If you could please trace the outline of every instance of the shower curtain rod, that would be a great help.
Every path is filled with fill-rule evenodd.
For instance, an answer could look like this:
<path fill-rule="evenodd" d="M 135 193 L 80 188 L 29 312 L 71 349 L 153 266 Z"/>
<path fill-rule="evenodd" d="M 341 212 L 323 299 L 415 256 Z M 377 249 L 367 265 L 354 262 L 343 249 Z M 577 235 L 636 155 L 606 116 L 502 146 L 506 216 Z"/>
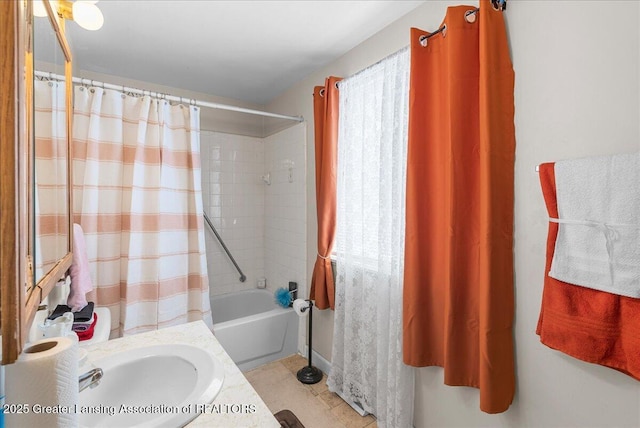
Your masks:
<path fill-rule="evenodd" d="M 230 105 L 199 100 L 191 98 L 180 97 L 157 92 L 128 87 L 123 85 L 116 85 L 83 78 L 73 77 L 72 82 L 77 84 L 100 87 L 104 89 L 111 89 L 141 95 L 147 95 L 156 98 L 183 103 L 187 103 L 200 107 L 204 107 L 250 114 L 281 119 L 291 120 L 303 123 L 304 119 L 302 116 L 293 116 L 285 115 Z M 36 70 L 34 73 L 36 77 L 55 80 L 64 81 L 65 77 L 60 75 Z"/>

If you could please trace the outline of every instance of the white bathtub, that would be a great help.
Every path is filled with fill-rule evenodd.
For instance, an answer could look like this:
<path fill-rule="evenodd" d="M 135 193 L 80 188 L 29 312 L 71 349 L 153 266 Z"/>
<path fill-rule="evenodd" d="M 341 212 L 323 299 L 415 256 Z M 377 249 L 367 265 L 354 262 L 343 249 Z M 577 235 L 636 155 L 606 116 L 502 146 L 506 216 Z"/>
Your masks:
<path fill-rule="evenodd" d="M 298 318 L 292 308 L 282 308 L 276 304 L 273 294 L 269 291 L 256 289 L 215 296 L 211 296 L 211 306 L 214 325 L 214 334 L 229 355 L 242 371 L 249 370 L 258 366 L 297 353 Z"/>

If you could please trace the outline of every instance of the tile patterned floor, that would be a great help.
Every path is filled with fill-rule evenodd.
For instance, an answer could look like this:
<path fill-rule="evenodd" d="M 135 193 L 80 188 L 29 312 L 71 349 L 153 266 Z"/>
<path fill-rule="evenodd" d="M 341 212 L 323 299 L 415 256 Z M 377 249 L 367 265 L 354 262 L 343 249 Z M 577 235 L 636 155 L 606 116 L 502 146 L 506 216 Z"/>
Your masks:
<path fill-rule="evenodd" d="M 338 396 L 327 389 L 325 375 L 320 383 L 312 385 L 306 385 L 299 382 L 296 377 L 296 372 L 306 364 L 306 359 L 299 355 L 292 356 L 259 367 L 245 373 L 246 377 L 273 413 L 286 409 L 290 409 L 307 428 L 378 428 L 375 419 L 370 415 L 362 417 Z"/>

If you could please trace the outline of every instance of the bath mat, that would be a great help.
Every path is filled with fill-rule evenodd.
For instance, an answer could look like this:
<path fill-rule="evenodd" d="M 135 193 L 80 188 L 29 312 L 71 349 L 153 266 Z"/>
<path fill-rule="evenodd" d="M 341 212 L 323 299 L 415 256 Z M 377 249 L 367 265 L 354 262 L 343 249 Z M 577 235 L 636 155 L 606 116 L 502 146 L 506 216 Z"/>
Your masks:
<path fill-rule="evenodd" d="M 284 409 L 274 414 L 275 418 L 279 421 L 282 428 L 304 428 L 304 425 L 300 421 L 294 414 L 294 413 L 289 410 Z"/>

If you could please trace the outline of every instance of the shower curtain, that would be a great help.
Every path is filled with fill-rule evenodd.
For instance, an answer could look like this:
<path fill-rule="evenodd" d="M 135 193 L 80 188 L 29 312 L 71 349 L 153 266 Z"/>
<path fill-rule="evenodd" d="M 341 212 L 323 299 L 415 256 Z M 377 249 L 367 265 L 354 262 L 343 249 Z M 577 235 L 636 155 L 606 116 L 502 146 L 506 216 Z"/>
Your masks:
<path fill-rule="evenodd" d="M 514 80 L 502 12 L 494 10 L 488 0 L 481 0 L 476 22 L 469 22 L 464 15 L 474 7 L 465 6 L 449 7 L 444 22 L 446 30 L 424 40 L 430 34 L 413 28 L 411 32 L 411 74 L 408 163 L 407 170 L 407 206 L 404 307 L 404 362 L 414 366 L 443 366 L 445 384 L 480 388 L 480 409 L 491 414 L 506 411 L 512 401 L 515 389 L 514 357 L 512 325 L 514 310 L 513 261 L 514 160 L 515 144 L 513 88 Z"/>
<path fill-rule="evenodd" d="M 83 227 L 92 279 L 95 289 L 88 297 L 98 305 L 109 307 L 112 317 L 111 338 L 202 319 L 212 327 L 207 274 L 200 171 L 199 136 L 199 111 L 195 106 L 172 105 L 164 100 L 130 96 L 117 91 L 94 88 L 76 87 L 74 99 L 73 141 L 74 220 Z"/>
<path fill-rule="evenodd" d="M 337 268 L 332 366 L 327 383 L 331 391 L 338 392 L 376 416 L 378 427 L 405 428 L 413 425 L 414 369 L 402 363 L 402 296 L 405 217 L 405 182 L 406 176 L 409 67 L 409 52 L 406 48 L 379 63 L 340 83 L 338 150 L 336 260 Z"/>

